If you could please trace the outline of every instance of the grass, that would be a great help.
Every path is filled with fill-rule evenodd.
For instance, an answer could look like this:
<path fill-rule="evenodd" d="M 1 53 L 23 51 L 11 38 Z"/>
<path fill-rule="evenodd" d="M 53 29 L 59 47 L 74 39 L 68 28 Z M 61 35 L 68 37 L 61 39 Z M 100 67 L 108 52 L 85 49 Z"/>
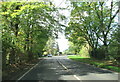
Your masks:
<path fill-rule="evenodd" d="M 110 61 L 106 60 L 101 60 L 103 61 L 94 59 L 83 57 L 81 57 L 77 55 L 71 55 L 69 56 L 68 57 L 68 58 L 73 60 L 82 62 L 87 63 L 93 65 L 97 67 L 104 68 L 117 72 L 120 72 L 120 67 L 119 66 L 114 64 L 114 62 L 109 60 Z"/>

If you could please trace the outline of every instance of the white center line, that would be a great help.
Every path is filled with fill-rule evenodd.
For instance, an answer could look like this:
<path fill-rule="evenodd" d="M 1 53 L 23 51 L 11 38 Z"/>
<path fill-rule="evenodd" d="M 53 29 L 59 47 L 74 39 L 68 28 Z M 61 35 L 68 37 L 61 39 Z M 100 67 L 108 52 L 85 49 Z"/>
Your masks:
<path fill-rule="evenodd" d="M 77 75 L 72 75 L 78 80 L 79 80 L 81 79 L 76 76 Z"/>
<path fill-rule="evenodd" d="M 64 68 L 64 69 L 69 70 L 66 66 L 59 61 L 58 60 L 57 58 L 58 63 Z M 77 80 L 81 80 L 79 81 L 82 82 L 82 80 L 75 75 L 73 75 Z"/>

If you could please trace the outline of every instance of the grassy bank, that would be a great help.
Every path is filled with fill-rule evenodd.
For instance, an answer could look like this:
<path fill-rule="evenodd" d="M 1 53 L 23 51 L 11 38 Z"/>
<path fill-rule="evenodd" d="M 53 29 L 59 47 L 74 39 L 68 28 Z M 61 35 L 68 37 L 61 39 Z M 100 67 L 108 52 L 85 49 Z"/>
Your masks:
<path fill-rule="evenodd" d="M 93 65 L 97 67 L 104 68 L 117 72 L 120 72 L 120 65 L 115 64 L 113 61 L 107 60 L 101 60 L 103 61 L 94 59 L 82 57 L 75 55 L 69 55 L 68 58 L 73 60 L 82 62 Z"/>

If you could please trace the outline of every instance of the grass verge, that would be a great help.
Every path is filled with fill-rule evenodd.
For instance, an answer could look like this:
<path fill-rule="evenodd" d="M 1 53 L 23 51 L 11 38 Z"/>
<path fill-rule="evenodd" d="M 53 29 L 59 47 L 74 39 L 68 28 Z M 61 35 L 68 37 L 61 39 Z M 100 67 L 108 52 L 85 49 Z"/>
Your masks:
<path fill-rule="evenodd" d="M 108 69 L 113 71 L 118 72 L 120 73 L 120 65 L 115 64 L 117 65 L 115 65 L 113 61 L 107 60 L 101 60 L 103 61 L 89 58 L 81 57 L 77 55 L 69 55 L 68 58 L 73 60 L 82 62 L 93 65 L 97 67 Z"/>

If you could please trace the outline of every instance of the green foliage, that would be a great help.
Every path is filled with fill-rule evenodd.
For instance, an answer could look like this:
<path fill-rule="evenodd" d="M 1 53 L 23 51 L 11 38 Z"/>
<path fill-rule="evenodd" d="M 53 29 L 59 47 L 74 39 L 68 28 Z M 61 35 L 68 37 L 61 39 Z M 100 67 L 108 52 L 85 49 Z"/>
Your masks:
<path fill-rule="evenodd" d="M 119 38 L 120 34 L 120 28 L 118 26 L 117 30 L 116 28 L 112 35 L 111 42 L 108 49 L 109 49 L 109 55 L 111 59 L 116 59 L 119 63 L 120 61 L 120 36 Z"/>
<path fill-rule="evenodd" d="M 1 2 L 0 5 L 0 18 L 2 29 L 2 40 L 3 48 L 2 48 L 4 53 L 2 54 L 4 59 L 3 58 L 3 63 L 5 66 L 7 61 L 9 65 L 11 64 L 20 63 L 26 61 L 30 61 L 38 57 L 38 53 L 42 54 L 44 51 L 43 49 L 45 48 L 46 44 L 49 39 L 49 37 L 53 37 L 54 38 L 57 36 L 54 34 L 62 30 L 61 29 L 60 26 L 62 26 L 56 18 L 57 16 L 55 12 L 59 10 L 52 5 L 53 4 L 48 4 L 44 2 Z M 64 19 L 64 15 L 60 15 L 62 20 Z"/>
<path fill-rule="evenodd" d="M 112 70 L 118 72 L 120 72 L 120 68 L 119 67 L 111 66 L 104 66 L 102 67 L 110 70 Z"/>
<path fill-rule="evenodd" d="M 115 64 L 112 64 L 108 61 L 103 61 L 89 58 L 77 56 L 75 55 L 73 56 L 68 56 L 68 58 L 69 58 L 76 61 L 82 62 L 93 65 L 97 67 L 104 68 L 118 72 L 120 72 L 120 67 L 114 66 L 113 65 Z"/>
<path fill-rule="evenodd" d="M 88 48 L 90 48 L 89 45 L 90 44 L 85 44 L 87 45 L 82 46 L 79 53 L 81 57 L 90 57 L 89 52 L 90 49 Z"/>
<path fill-rule="evenodd" d="M 101 2 L 97 1 L 99 2 L 72 2 L 73 8 L 72 13 L 71 11 L 71 16 L 69 24 L 70 25 L 66 28 L 65 33 L 66 31 L 66 36 L 69 40 L 75 44 L 77 44 L 76 46 L 84 45 L 84 42 L 90 44 L 88 45 L 92 48 L 89 52 L 91 53 L 89 53 L 91 57 L 101 59 L 109 59 L 108 47 L 110 42 L 111 42 L 110 37 L 111 39 L 110 33 L 111 35 L 111 31 L 113 31 L 115 23 L 114 19 L 117 15 L 119 11 L 118 9 L 115 10 L 114 6 L 116 6 L 116 1 L 115 3 L 111 2 L 109 6 L 106 5 L 106 2 Z M 83 38 L 83 40 L 78 40 L 79 36 L 81 38 Z M 100 53 L 101 54 L 96 54 L 96 53 Z M 114 11 L 115 13 L 112 12 Z M 81 41 L 83 42 L 80 42 Z"/>
<path fill-rule="evenodd" d="M 57 54 L 58 51 L 59 53 L 58 44 L 55 39 L 56 38 L 50 37 L 49 38 L 44 48 L 44 49 L 46 52 L 45 56 L 47 54 L 52 54 L 53 55 Z"/>

